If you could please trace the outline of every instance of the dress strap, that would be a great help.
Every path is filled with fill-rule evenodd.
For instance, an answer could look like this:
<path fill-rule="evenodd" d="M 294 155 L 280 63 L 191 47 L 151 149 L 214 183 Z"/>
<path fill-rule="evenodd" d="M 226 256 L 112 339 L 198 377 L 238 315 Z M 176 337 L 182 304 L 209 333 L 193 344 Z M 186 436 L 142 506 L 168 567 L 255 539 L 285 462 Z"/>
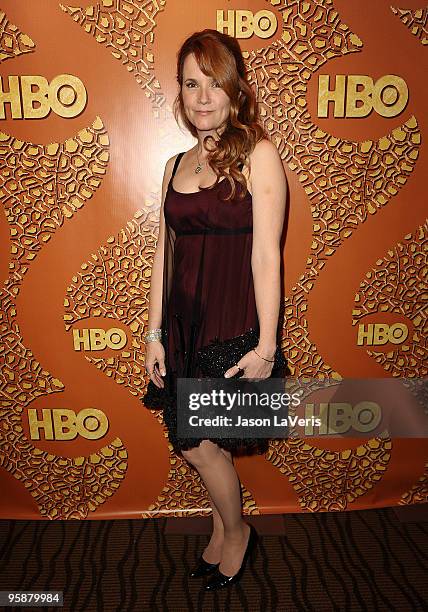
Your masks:
<path fill-rule="evenodd" d="M 184 152 L 180 152 L 177 156 L 175 161 L 174 164 L 172 174 L 170 179 L 170 183 L 171 182 L 175 174 L 182 157 L 184 154 Z"/>

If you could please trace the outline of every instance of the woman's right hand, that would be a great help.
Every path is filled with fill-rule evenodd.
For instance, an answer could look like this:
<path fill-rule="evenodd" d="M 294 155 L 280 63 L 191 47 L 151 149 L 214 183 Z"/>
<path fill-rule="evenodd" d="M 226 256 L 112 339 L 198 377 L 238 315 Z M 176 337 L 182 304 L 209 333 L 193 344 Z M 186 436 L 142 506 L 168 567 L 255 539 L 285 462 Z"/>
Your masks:
<path fill-rule="evenodd" d="M 145 364 L 146 370 L 149 375 L 150 379 L 157 387 L 162 388 L 164 387 L 164 382 L 162 375 L 166 375 L 165 362 L 165 351 L 162 344 L 158 339 L 150 342 L 145 345 Z"/>

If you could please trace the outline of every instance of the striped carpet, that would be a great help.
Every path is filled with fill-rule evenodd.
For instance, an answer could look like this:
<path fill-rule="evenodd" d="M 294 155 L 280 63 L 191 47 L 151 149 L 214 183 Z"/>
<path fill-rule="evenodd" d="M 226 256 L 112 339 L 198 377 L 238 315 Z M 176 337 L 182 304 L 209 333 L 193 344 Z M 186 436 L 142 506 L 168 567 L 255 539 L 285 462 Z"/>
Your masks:
<path fill-rule="evenodd" d="M 331 513 L 283 515 L 284 535 L 261 535 L 260 545 L 240 584 L 216 593 L 206 593 L 200 590 L 201 580 L 187 580 L 186 574 L 208 541 L 208 535 L 189 535 L 166 533 L 167 519 L 98 521 L 36 521 L 0 520 L 0 590 L 53 589 L 64 590 L 64 610 L 76 612 L 105 611 L 157 611 L 161 612 L 214 611 L 249 611 L 278 612 L 307 611 L 403 611 L 424 610 L 428 601 L 427 522 L 401 522 L 392 508 L 385 509 Z M 258 516 L 248 519 L 257 527 Z M 52 608 L 26 608 L 34 610 L 59 610 Z"/>

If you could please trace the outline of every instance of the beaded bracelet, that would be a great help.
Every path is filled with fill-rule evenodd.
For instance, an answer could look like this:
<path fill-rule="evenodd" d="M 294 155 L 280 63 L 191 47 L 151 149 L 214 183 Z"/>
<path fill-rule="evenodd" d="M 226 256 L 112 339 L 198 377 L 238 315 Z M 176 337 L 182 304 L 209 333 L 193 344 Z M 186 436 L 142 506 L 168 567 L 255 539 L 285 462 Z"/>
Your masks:
<path fill-rule="evenodd" d="M 260 356 L 254 348 L 253 350 L 257 356 L 258 356 L 264 360 L 271 363 L 274 363 L 275 359 L 271 360 L 270 360 L 263 358 L 261 355 Z"/>
<path fill-rule="evenodd" d="M 156 328 L 148 331 L 143 337 L 145 343 L 148 343 L 154 341 L 161 340 L 162 336 L 162 329 L 160 328 Z"/>

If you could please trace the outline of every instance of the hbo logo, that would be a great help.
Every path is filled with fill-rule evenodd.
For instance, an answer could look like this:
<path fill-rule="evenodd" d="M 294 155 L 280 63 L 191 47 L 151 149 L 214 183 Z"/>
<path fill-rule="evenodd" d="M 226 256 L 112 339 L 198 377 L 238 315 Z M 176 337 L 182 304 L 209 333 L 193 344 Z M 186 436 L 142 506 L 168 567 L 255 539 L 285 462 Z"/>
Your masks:
<path fill-rule="evenodd" d="M 266 10 L 261 10 L 254 14 L 250 11 L 246 10 L 228 10 L 226 19 L 223 10 L 217 10 L 217 30 L 222 33 L 225 29 L 227 34 L 236 38 L 249 38 L 254 34 L 261 38 L 268 38 L 276 32 L 277 28 L 277 18 L 273 12 Z"/>
<path fill-rule="evenodd" d="M 125 332 L 119 328 L 112 328 L 106 331 L 102 329 L 95 328 L 91 329 L 73 329 L 73 338 L 74 348 L 76 351 L 85 350 L 87 351 L 92 350 L 103 350 L 107 347 L 114 350 L 120 350 L 127 344 L 127 338 Z"/>
<path fill-rule="evenodd" d="M 371 77 L 363 75 L 336 75 L 334 88 L 330 89 L 330 75 L 320 75 L 318 83 L 318 117 L 323 118 L 328 117 L 328 103 L 332 102 L 334 106 L 334 118 L 360 118 L 368 116 L 373 109 L 380 115 L 384 117 L 395 117 L 405 109 L 409 96 L 407 84 L 402 78 L 395 75 L 387 75 L 379 78 L 375 83 Z"/>
<path fill-rule="evenodd" d="M 377 403 L 369 401 L 361 401 L 354 406 L 349 403 L 344 402 L 334 403 L 319 403 L 319 414 L 322 424 L 316 431 L 317 434 L 344 434 L 352 429 L 361 433 L 366 433 L 374 430 L 381 423 L 382 413 L 381 408 Z M 314 404 L 306 404 L 306 416 L 314 416 Z M 313 426 L 307 426 L 304 432 L 308 435 L 315 435 L 315 430 Z"/>
<path fill-rule="evenodd" d="M 368 324 L 367 328 L 362 324 L 359 325 L 358 330 L 358 336 L 357 345 L 383 345 L 390 341 L 393 344 L 399 344 L 405 341 L 408 335 L 408 329 L 405 324 L 397 323 L 392 325 L 384 324 Z"/>
<path fill-rule="evenodd" d="M 0 77 L 0 119 L 5 119 L 5 103 L 10 104 L 12 119 L 39 119 L 48 116 L 51 110 L 59 116 L 67 118 L 74 117 L 80 114 L 85 107 L 87 99 L 86 90 L 81 80 L 75 76 L 68 74 L 62 74 L 57 76 L 49 83 L 44 76 L 8 76 L 8 91 L 5 91 L 2 77 Z M 39 104 L 34 108 L 35 102 Z"/>
<path fill-rule="evenodd" d="M 93 408 L 83 409 L 76 414 L 73 410 L 58 408 L 56 409 L 42 409 L 42 418 L 38 419 L 38 414 L 36 409 L 28 409 L 28 415 L 30 438 L 33 440 L 40 440 L 40 431 L 43 430 L 45 440 L 73 440 L 79 435 L 89 440 L 96 440 L 104 436 L 108 429 L 108 420 L 105 414 L 100 410 Z"/>

